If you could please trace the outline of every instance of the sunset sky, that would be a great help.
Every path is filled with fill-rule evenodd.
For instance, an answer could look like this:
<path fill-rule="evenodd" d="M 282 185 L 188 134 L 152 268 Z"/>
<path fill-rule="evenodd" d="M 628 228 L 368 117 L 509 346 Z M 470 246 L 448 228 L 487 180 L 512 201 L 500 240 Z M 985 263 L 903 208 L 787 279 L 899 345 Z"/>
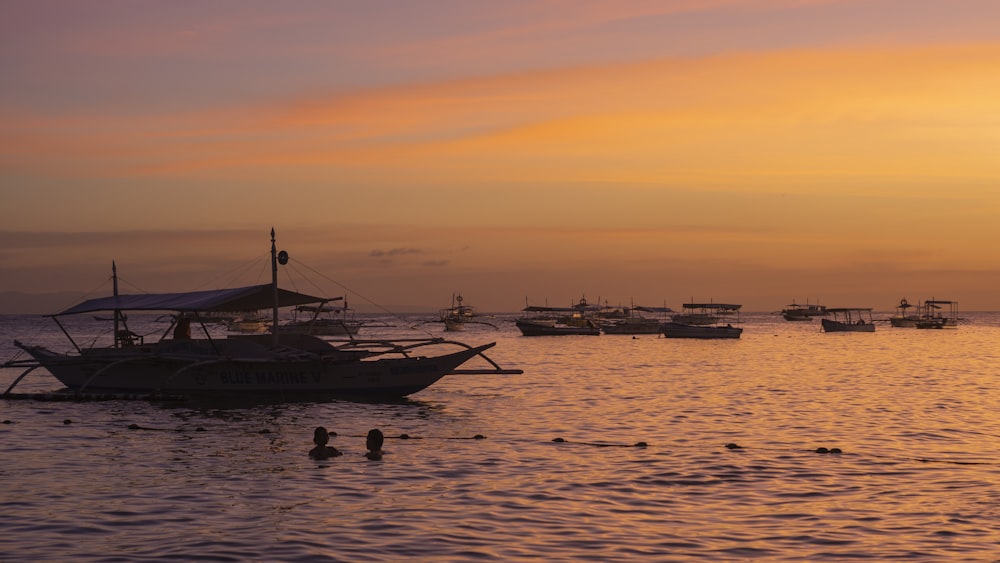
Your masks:
<path fill-rule="evenodd" d="M 457 291 L 482 311 L 514 311 L 530 304 L 568 305 L 576 299 L 679 307 L 692 299 L 742 303 L 748 311 L 773 311 L 793 301 L 888 309 L 901 299 L 958 299 L 963 310 L 1000 310 L 1000 2 L 993 0 L 561 0 L 283 1 L 4 0 L 0 10 L 0 293 L 88 292 L 107 279 L 114 259 L 129 291 L 181 291 L 260 282 L 272 226 L 292 258 L 290 283 L 303 292 L 341 295 L 349 287 L 359 309 L 366 299 L 397 310 L 445 308 Z"/>

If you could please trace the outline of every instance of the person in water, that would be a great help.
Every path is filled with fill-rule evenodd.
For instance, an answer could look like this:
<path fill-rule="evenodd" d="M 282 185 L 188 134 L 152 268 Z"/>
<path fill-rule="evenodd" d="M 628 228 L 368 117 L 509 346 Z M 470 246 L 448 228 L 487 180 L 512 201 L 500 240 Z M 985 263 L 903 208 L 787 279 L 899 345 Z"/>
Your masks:
<path fill-rule="evenodd" d="M 333 447 L 327 445 L 329 441 L 329 434 L 325 427 L 317 427 L 314 432 L 313 440 L 316 445 L 309 453 L 310 458 L 319 460 L 323 460 L 343 455 L 340 451 Z"/>
<path fill-rule="evenodd" d="M 373 429 L 368 432 L 366 440 L 366 447 L 369 451 L 364 455 L 371 460 L 381 460 L 383 455 L 382 447 L 384 440 L 384 434 L 378 429 Z"/>

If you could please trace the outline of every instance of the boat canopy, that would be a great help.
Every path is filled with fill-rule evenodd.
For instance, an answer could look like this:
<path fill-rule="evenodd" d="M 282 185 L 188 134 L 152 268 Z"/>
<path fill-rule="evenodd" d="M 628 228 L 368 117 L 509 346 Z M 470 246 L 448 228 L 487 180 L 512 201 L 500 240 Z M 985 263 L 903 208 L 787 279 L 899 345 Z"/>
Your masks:
<path fill-rule="evenodd" d="M 528 312 L 553 312 L 578 313 L 588 311 L 599 311 L 603 308 L 596 305 L 575 305 L 577 306 L 565 307 L 531 306 L 526 307 L 521 311 Z"/>
<path fill-rule="evenodd" d="M 340 301 L 344 299 L 343 297 L 334 297 L 327 300 L 318 305 L 300 305 L 295 307 L 295 311 L 302 312 L 324 313 L 331 312 L 339 312 L 344 311 L 344 307 L 333 307 L 327 306 L 327 301 Z"/>
<path fill-rule="evenodd" d="M 706 303 L 684 303 L 682 307 L 689 309 L 714 309 L 722 311 L 735 311 L 741 308 L 740 304 L 707 303 Z"/>
<path fill-rule="evenodd" d="M 655 313 L 669 313 L 674 312 L 672 308 L 666 307 L 655 307 L 637 306 L 633 306 L 632 309 L 642 312 Z"/>
<path fill-rule="evenodd" d="M 273 308 L 277 296 L 277 307 L 285 307 L 330 301 L 333 299 L 316 297 L 278 288 L 276 297 L 272 284 L 264 284 L 237 288 L 178 293 L 142 294 L 129 294 L 90 299 L 52 316 L 61 316 L 112 310 L 129 311 L 226 312 L 248 311 Z"/>

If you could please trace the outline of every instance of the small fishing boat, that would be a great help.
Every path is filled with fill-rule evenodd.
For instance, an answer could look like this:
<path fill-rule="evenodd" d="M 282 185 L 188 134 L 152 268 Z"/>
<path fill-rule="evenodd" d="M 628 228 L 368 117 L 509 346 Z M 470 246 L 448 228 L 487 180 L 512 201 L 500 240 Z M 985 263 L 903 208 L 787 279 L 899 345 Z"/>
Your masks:
<path fill-rule="evenodd" d="M 602 330 L 591 315 L 600 308 L 588 305 L 584 298 L 578 303 L 570 307 L 527 306 L 522 310 L 525 315 L 515 320 L 515 324 L 524 336 L 545 336 L 578 335 L 599 336 Z"/>
<path fill-rule="evenodd" d="M 875 332 L 875 326 L 871 308 L 828 308 L 827 311 L 833 318 L 825 318 L 821 319 L 823 332 Z"/>
<path fill-rule="evenodd" d="M 959 320 L 957 306 L 958 308 L 958 301 L 942 300 L 933 300 L 925 300 L 922 307 L 922 314 L 916 322 L 915 327 L 919 329 L 932 329 L 957 328 Z M 947 307 L 947 312 L 943 311 Z"/>
<path fill-rule="evenodd" d="M 624 334 L 628 335 L 645 334 L 659 334 L 661 325 L 666 315 L 674 311 L 668 307 L 655 307 L 634 306 L 623 309 L 624 315 L 618 318 L 605 320 L 600 324 L 602 331 L 606 334 Z M 642 313 L 659 314 L 661 318 L 647 316 Z"/>
<path fill-rule="evenodd" d="M 716 339 L 739 339 L 744 329 L 732 325 L 740 322 L 739 312 L 742 306 L 738 304 L 710 303 L 684 303 L 683 308 L 688 311 L 682 315 L 674 315 L 669 322 L 661 324 L 660 330 L 666 338 Z M 678 319 L 685 320 L 689 319 L 696 322 L 679 322 Z"/>
<path fill-rule="evenodd" d="M 909 303 L 907 299 L 903 298 L 896 306 L 895 314 L 889 319 L 891 327 L 902 328 L 915 328 L 921 316 L 921 308 L 919 305 L 915 306 Z M 911 308 L 915 309 L 914 313 L 909 312 Z"/>
<path fill-rule="evenodd" d="M 291 334 L 274 331 L 270 334 L 213 336 L 200 320 L 206 312 L 272 309 L 272 327 L 278 324 L 279 308 L 322 304 L 330 300 L 278 288 L 278 265 L 288 263 L 288 253 L 276 252 L 273 228 L 271 232 L 272 283 L 268 284 L 197 292 L 119 295 L 117 285 L 117 272 L 113 266 L 114 295 L 85 301 L 51 316 L 75 349 L 68 353 L 58 353 L 41 346 L 14 341 L 31 359 L 13 359 L 2 367 L 25 369 L 5 391 L 4 397 L 28 374 L 41 367 L 78 396 L 84 392 L 195 396 L 323 399 L 343 396 L 402 397 L 422 390 L 449 374 L 519 374 L 521 370 L 502 368 L 483 353 L 496 343 L 474 346 L 439 338 L 416 339 L 327 341 L 308 334 Z M 75 341 L 60 320 L 71 315 L 90 314 L 113 311 L 114 323 L 112 334 L 96 341 L 88 334 L 89 348 Z M 172 324 L 157 342 L 149 343 L 128 329 L 125 312 L 171 312 Z M 204 338 L 191 338 L 190 329 L 192 321 L 202 326 Z M 459 369 L 462 365 L 476 358 L 490 367 Z"/>
<path fill-rule="evenodd" d="M 444 324 L 446 331 L 463 331 L 467 324 L 480 324 L 489 326 L 493 328 L 497 328 L 495 324 L 485 321 L 479 319 L 480 315 L 473 306 L 463 304 L 463 298 L 461 294 L 455 295 L 453 294 L 451 307 L 439 311 L 440 322 Z"/>
<path fill-rule="evenodd" d="M 808 301 L 805 305 L 799 304 L 794 301 L 780 312 L 786 321 L 810 321 L 815 317 L 822 317 L 827 316 L 826 307 L 818 304 L 809 304 Z"/>
<path fill-rule="evenodd" d="M 738 315 L 740 305 L 732 305 L 712 303 L 698 303 L 693 302 L 682 304 L 682 313 L 671 315 L 671 321 L 676 324 L 704 326 L 716 326 L 727 321 L 731 317 Z"/>
<path fill-rule="evenodd" d="M 278 333 L 287 334 L 307 334 L 317 336 L 353 336 L 357 335 L 364 322 L 352 318 L 352 310 L 347 306 L 346 297 L 335 297 L 314 305 L 298 305 L 293 310 L 293 319 L 277 326 Z M 333 307 L 329 305 L 330 302 L 343 300 L 342 307 Z M 303 314 L 307 318 L 302 318 Z"/>
<path fill-rule="evenodd" d="M 601 328 L 591 321 L 590 323 L 580 326 L 560 324 L 550 320 L 542 319 L 516 319 L 515 323 L 517 327 L 521 332 L 523 336 L 559 336 L 574 335 L 597 336 L 601 335 Z"/>

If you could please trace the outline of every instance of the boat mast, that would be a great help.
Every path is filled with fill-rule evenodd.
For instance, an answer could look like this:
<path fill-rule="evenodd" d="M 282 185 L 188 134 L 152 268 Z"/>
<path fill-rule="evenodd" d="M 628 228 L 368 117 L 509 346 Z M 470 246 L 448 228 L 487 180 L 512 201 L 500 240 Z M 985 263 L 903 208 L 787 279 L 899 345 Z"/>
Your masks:
<path fill-rule="evenodd" d="M 120 310 L 116 308 L 114 311 L 114 347 L 118 348 L 120 343 L 119 340 L 119 324 Z M 116 298 L 119 294 L 116 264 L 114 259 L 112 264 L 113 280 L 113 294 Z M 117 299 L 116 304 L 117 306 Z"/>
<path fill-rule="evenodd" d="M 279 340 L 278 335 L 278 293 L 277 270 L 277 255 L 275 241 L 275 231 L 272 226 L 271 233 L 271 254 L 272 276 L 273 303 L 272 312 L 272 344 L 276 349 Z"/>

